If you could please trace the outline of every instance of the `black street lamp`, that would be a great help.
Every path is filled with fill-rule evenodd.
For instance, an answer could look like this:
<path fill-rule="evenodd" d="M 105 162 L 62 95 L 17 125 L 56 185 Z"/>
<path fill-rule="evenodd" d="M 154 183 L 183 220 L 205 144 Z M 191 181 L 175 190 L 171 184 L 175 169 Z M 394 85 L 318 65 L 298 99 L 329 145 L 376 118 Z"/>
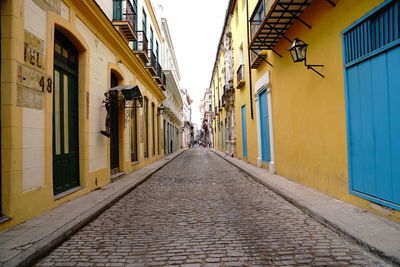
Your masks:
<path fill-rule="evenodd" d="M 157 108 L 158 113 L 157 111 L 158 115 L 162 115 L 165 109 L 164 105 L 162 104 L 161 103 L 160 107 Z"/>
<path fill-rule="evenodd" d="M 308 44 L 297 38 L 296 38 L 293 43 L 289 50 L 290 53 L 294 62 L 299 62 L 304 61 L 304 65 L 308 68 L 306 69 L 311 69 L 322 77 L 324 77 L 325 76 L 320 73 L 312 67 L 322 67 L 325 65 L 311 65 L 307 64 L 307 57 L 306 59 L 307 48 Z"/>

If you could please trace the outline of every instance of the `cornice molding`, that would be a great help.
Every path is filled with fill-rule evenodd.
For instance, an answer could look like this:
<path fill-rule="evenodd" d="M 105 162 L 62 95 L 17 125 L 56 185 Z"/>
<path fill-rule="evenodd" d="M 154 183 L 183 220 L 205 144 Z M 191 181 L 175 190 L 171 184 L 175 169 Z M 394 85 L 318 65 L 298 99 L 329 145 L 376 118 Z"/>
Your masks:
<path fill-rule="evenodd" d="M 165 97 L 162 91 L 146 70 L 141 62 L 134 54 L 122 36 L 117 31 L 97 3 L 93 0 L 64 0 L 70 7 L 74 5 L 76 14 L 115 54 L 125 65 L 132 73 L 136 75 L 138 80 L 140 80 L 143 84 L 157 99 L 161 101 L 165 99 Z"/>

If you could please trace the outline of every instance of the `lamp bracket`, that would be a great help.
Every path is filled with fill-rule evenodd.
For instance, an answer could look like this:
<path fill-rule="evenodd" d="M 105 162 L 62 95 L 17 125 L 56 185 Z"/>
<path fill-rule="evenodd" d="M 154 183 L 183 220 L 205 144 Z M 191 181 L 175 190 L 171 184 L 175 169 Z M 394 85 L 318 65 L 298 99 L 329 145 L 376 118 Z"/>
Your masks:
<path fill-rule="evenodd" d="M 333 6 L 336 7 L 336 4 L 331 0 L 325 0 Z"/>
<path fill-rule="evenodd" d="M 304 65 L 308 68 L 306 69 L 310 69 L 312 70 L 319 75 L 324 78 L 325 76 L 319 72 L 315 69 L 312 67 L 322 67 L 325 65 L 311 65 L 306 63 L 306 59 L 304 62 Z"/>
<path fill-rule="evenodd" d="M 274 66 L 263 57 L 265 56 L 262 56 L 258 53 L 255 51 L 251 49 L 250 50 L 258 56 L 269 65 L 272 67 Z"/>

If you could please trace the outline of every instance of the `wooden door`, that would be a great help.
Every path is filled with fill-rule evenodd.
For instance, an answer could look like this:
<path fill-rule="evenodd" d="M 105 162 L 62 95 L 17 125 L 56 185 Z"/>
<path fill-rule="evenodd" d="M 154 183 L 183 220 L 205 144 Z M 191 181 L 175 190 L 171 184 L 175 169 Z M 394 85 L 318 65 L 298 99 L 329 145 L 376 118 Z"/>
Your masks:
<path fill-rule="evenodd" d="M 385 3 L 374 12 L 370 12 L 364 19 L 347 29 L 343 34 L 344 56 L 346 79 L 346 105 L 348 133 L 348 145 L 350 192 L 356 195 L 396 209 L 400 209 L 400 115 L 400 77 L 399 73 L 400 65 L 400 43 L 399 11 L 400 5 L 398 1 L 385 2 Z"/>
<path fill-rule="evenodd" d="M 55 37 L 56 37 L 54 56 L 55 60 L 54 71 L 53 113 L 53 184 L 54 194 L 58 194 L 79 185 L 79 144 L 78 121 L 78 63 L 77 65 L 78 55 L 77 51 L 64 35 L 56 31 Z"/>
<path fill-rule="evenodd" d="M 111 91 L 110 94 L 110 128 L 111 132 L 110 141 L 110 168 L 112 174 L 119 172 L 119 114 L 118 109 L 119 111 L 118 98 L 118 91 Z M 118 79 L 115 74 L 111 73 L 111 88 L 118 86 Z"/>

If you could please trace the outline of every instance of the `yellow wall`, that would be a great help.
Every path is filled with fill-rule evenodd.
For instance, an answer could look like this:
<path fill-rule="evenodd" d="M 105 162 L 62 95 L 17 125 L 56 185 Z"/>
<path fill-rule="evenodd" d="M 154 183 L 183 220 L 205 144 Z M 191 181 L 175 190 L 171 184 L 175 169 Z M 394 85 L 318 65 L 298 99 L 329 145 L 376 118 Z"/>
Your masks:
<path fill-rule="evenodd" d="M 247 21 L 246 6 L 245 0 L 238 0 L 234 9 L 230 26 L 232 32 L 234 59 L 234 87 L 237 88 L 237 83 L 236 72 L 241 64 L 240 47 L 243 49 L 243 62 L 245 66 L 245 84 L 239 89 L 235 89 L 235 112 L 236 124 L 235 128 L 236 134 L 236 152 L 238 158 L 246 160 L 255 165 L 257 164 L 258 149 L 257 138 L 257 126 L 256 107 L 254 97 L 254 87 L 250 93 L 250 81 L 248 61 L 247 28 L 245 21 Z M 247 158 L 243 157 L 242 121 L 241 108 L 244 104 L 246 107 L 247 139 Z M 253 0 L 249 0 L 249 16 L 251 16 L 251 11 L 254 7 L 257 1 Z M 251 115 L 251 105 L 250 96 L 251 95 L 252 100 L 253 118 Z M 256 79 L 253 74 L 253 86 Z"/>
<path fill-rule="evenodd" d="M 255 96 L 255 82 L 270 70 L 273 127 L 276 170 L 278 174 L 342 200 L 396 220 L 400 220 L 400 212 L 380 207 L 364 199 L 349 194 L 345 97 L 341 32 L 374 8 L 381 4 L 383 0 L 360 1 L 356 0 L 338 0 L 335 7 L 324 1 L 314 1 L 306 9 L 301 18 L 312 26 L 311 30 L 296 20 L 285 35 L 290 39 L 299 38 L 309 44 L 307 57 L 309 64 L 323 64 L 321 71 L 326 78 L 322 78 L 311 70 L 307 70 L 303 63 L 294 63 L 288 51 L 291 43 L 283 39 L 273 48 L 284 57 L 281 58 L 269 50 L 267 59 L 274 67 L 268 66 L 264 61 L 259 68 L 252 71 L 252 92 L 250 92 L 250 82 L 248 61 L 246 4 L 245 0 L 236 0 L 226 27 L 232 32 L 234 60 L 234 87 L 237 88 L 236 72 L 241 64 L 245 64 L 245 84 L 239 89 L 235 89 L 236 151 L 237 157 L 256 165 L 258 153 L 256 105 Z M 223 53 L 221 49 L 215 63 L 211 87 L 213 99 L 213 112 L 222 94 L 224 75 L 220 72 L 224 65 Z M 242 105 L 246 105 L 247 139 L 247 158 L 243 158 L 242 147 L 243 148 L 241 110 Z M 225 119 L 224 108 L 213 121 L 216 149 L 221 150 L 221 140 L 216 121 Z M 249 0 L 249 15 L 250 17 L 258 1 Z M 218 76 L 222 81 L 219 95 L 217 90 Z M 250 94 L 252 99 L 253 109 L 253 118 L 251 118 L 251 105 Z M 241 46 L 243 50 L 243 62 L 241 62 Z M 263 163 L 262 168 L 268 168 L 268 164 Z"/>
<path fill-rule="evenodd" d="M 45 40 L 46 74 L 52 77 L 53 73 L 53 47 L 54 41 L 53 34 L 56 27 L 61 30 L 67 35 L 79 51 L 79 132 L 80 154 L 80 183 L 84 188 L 56 200 L 53 193 L 52 162 L 52 94 L 44 95 L 45 132 L 45 178 L 44 185 L 23 192 L 23 143 L 22 132 L 23 111 L 21 107 L 16 106 L 16 76 L 17 64 L 24 62 L 24 0 L 6 0 L 1 2 L 2 47 L 1 56 L 2 63 L 1 84 L 1 147 L 2 159 L 1 165 L 2 197 L 2 214 L 12 219 L 0 225 L 0 231 L 18 224 L 36 216 L 110 182 L 109 155 L 109 140 L 107 151 L 108 167 L 93 171 L 89 171 L 89 121 L 87 115 L 87 92 L 91 93 L 89 88 L 96 88 L 90 85 L 90 72 L 95 67 L 90 65 L 90 51 L 89 46 L 76 28 L 76 21 L 78 16 L 86 25 L 115 55 L 115 59 L 123 58 L 122 63 L 110 62 L 109 68 L 104 75 L 108 75 L 111 70 L 119 72 L 124 84 L 140 84 L 143 95 L 149 97 L 149 103 L 155 103 L 155 111 L 165 97 L 161 90 L 143 67 L 142 63 L 137 59 L 129 48 L 125 41 L 113 27 L 95 3 L 91 1 L 69 0 L 64 1 L 69 8 L 69 20 L 53 12 L 47 12 L 47 35 Z M 151 107 L 149 117 L 149 159 L 143 159 L 143 147 L 140 143 L 140 132 L 141 122 L 138 120 L 139 156 L 139 163 L 130 163 L 130 149 L 129 122 L 124 128 L 124 121 L 120 122 L 121 135 L 120 166 L 122 171 L 128 173 L 151 163 L 163 157 L 163 146 L 160 155 L 152 156 L 152 138 Z M 133 80 L 124 78 L 133 74 L 137 78 Z M 162 123 L 157 135 L 162 135 Z M 161 138 L 156 137 L 156 145 Z"/>
<path fill-rule="evenodd" d="M 275 48 L 283 57 L 279 57 L 269 50 L 268 59 L 274 67 L 267 67 L 264 62 L 257 70 L 253 71 L 254 82 L 269 69 L 271 74 L 272 101 L 276 170 L 278 174 L 310 187 L 315 188 L 324 193 L 339 199 L 379 213 L 379 211 L 372 209 L 369 201 L 349 194 L 346 119 L 345 96 L 341 32 L 374 8 L 384 1 L 380 0 L 362 1 L 355 0 L 337 1 L 337 6 L 333 7 L 324 1 L 315 1 L 306 9 L 301 18 L 312 26 L 311 30 L 297 21 L 290 28 L 285 35 L 290 39 L 299 38 L 309 44 L 307 52 L 307 64 L 323 64 L 324 68 L 318 68 L 326 78 L 323 78 L 305 67 L 303 63 L 294 63 L 288 51 L 291 44 L 282 38 Z M 400 212 L 392 211 L 390 217 L 400 219 Z"/>

